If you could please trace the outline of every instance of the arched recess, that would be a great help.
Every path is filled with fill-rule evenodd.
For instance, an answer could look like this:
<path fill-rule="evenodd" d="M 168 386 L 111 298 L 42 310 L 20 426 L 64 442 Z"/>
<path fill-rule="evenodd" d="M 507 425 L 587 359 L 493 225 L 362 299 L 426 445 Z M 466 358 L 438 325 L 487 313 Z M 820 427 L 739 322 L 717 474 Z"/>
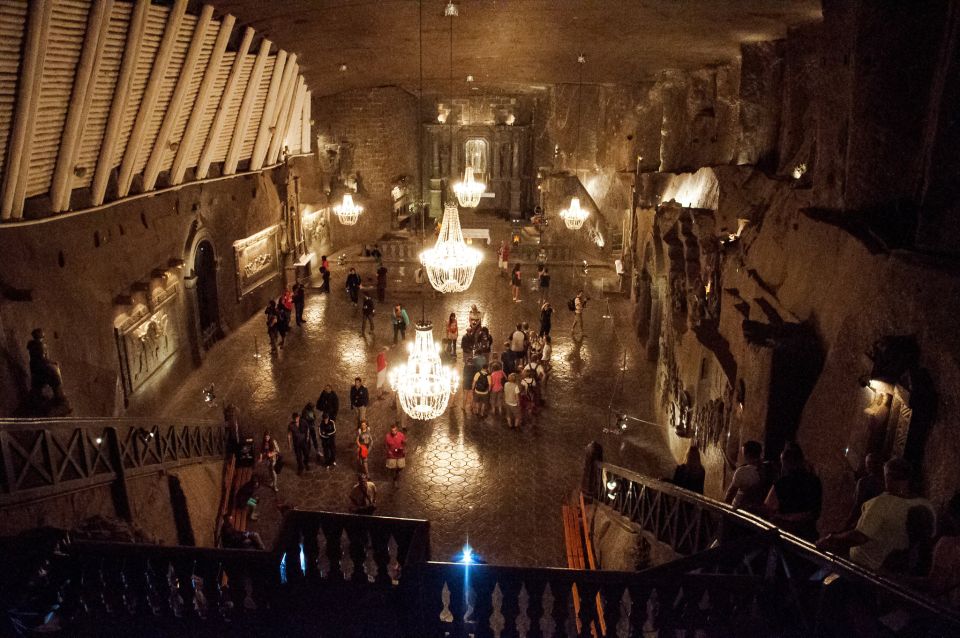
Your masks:
<path fill-rule="evenodd" d="M 204 354 L 213 344 L 224 336 L 220 303 L 219 268 L 220 260 L 216 253 L 213 240 L 209 232 L 198 218 L 191 226 L 185 244 L 184 257 L 185 271 L 184 282 L 186 291 L 188 323 L 190 327 L 190 340 L 195 362 L 199 364 Z"/>

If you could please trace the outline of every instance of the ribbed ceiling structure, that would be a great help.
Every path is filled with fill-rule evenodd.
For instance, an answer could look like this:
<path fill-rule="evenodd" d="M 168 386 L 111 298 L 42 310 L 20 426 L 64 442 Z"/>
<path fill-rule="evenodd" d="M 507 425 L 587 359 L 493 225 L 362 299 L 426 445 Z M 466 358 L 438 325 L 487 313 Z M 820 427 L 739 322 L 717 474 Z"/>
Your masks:
<path fill-rule="evenodd" d="M 187 12 L 188 0 L 156 5 L 148 0 L 0 0 L 0 220 L 9 221 L 23 218 L 27 201 L 39 197 L 39 216 L 98 205 L 136 193 L 207 178 L 216 163 L 222 176 L 276 164 L 283 155 L 310 151 L 310 96 L 295 55 L 279 49 L 247 27 L 240 32 L 233 15 L 216 16 L 211 5 L 203 5 L 196 15 Z"/>

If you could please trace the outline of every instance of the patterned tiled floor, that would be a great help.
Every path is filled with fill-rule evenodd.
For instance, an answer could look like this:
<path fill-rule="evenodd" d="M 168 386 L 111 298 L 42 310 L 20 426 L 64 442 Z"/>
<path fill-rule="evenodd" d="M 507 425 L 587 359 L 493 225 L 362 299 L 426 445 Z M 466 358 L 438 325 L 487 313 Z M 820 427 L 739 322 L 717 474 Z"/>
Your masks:
<path fill-rule="evenodd" d="M 554 265 L 551 297 L 555 310 L 553 371 L 540 424 L 516 433 L 494 418 L 481 421 L 460 409 L 459 394 L 453 407 L 432 423 L 409 423 L 407 467 L 397 487 L 392 485 L 384 465 L 382 438 L 397 415 L 391 396 L 373 403 L 368 415 L 376 441 L 369 460 L 372 478 L 379 488 L 378 514 L 431 520 L 433 558 L 449 559 L 467 539 L 491 563 L 518 565 L 565 565 L 560 503 L 579 485 L 584 446 L 595 438 L 604 444 L 608 458 L 658 476 L 673 469 L 662 433 L 653 431 L 628 439 L 605 433 L 610 402 L 639 416 L 649 415 L 654 374 L 629 337 L 627 302 L 611 299 L 608 308 L 599 293 L 600 278 L 611 272 L 591 267 L 586 286 L 594 298 L 586 313 L 586 337 L 580 342 L 570 338 L 571 315 L 565 301 L 585 282 L 581 269 L 566 265 Z M 283 350 L 273 357 L 267 349 L 262 317 L 258 314 L 212 349 L 202 367 L 190 375 L 162 410 L 167 415 L 220 415 L 220 403 L 225 400 L 240 407 L 243 425 L 258 437 L 268 428 L 281 439 L 287 461 L 277 498 L 267 489 L 261 490 L 260 520 L 252 524 L 270 542 L 279 522 L 278 501 L 303 509 L 349 510 L 348 494 L 355 481 L 353 415 L 347 406 L 349 386 L 354 376 L 360 375 L 375 396 L 375 358 L 380 345 L 393 345 L 389 320 L 390 302 L 404 302 L 414 322 L 419 317 L 422 298 L 426 317 L 440 325 L 451 311 L 457 312 L 462 330 L 473 302 L 485 312 L 485 321 L 499 345 L 517 321 L 538 321 L 537 292 L 526 289 L 521 303 L 512 303 L 507 281 L 496 274 L 495 243 L 486 249 L 485 259 L 469 292 L 453 295 L 421 294 L 411 283 L 414 265 L 387 262 L 390 280 L 386 304 L 378 305 L 375 336 L 364 339 L 359 333 L 359 313 L 347 301 L 342 286 L 347 266 L 335 267 L 331 295 L 308 294 L 305 326 L 293 329 Z M 316 399 L 326 382 L 340 394 L 341 409 L 338 421 L 338 466 L 327 471 L 314 465 L 303 477 L 297 476 L 284 431 L 289 413 Z M 218 406 L 206 406 L 202 399 L 202 388 L 215 381 Z M 402 347 L 391 347 L 387 355 L 392 362 L 406 354 Z M 363 262 L 360 273 L 371 276 L 373 267 Z M 492 231 L 496 240 L 507 233 L 505 226 Z M 536 266 L 525 265 L 524 274 L 529 281 Z"/>

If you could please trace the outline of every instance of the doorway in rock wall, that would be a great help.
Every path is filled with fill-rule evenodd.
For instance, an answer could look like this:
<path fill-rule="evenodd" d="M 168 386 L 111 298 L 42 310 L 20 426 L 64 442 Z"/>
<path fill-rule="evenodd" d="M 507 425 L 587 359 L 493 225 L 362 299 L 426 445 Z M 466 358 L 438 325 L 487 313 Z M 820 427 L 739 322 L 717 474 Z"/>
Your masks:
<path fill-rule="evenodd" d="M 220 320 L 218 293 L 216 258 L 212 244 L 205 240 L 199 243 L 196 250 L 194 262 L 194 272 L 197 278 L 196 289 L 197 308 L 200 331 L 200 341 L 203 349 L 208 349 L 223 336 Z"/>

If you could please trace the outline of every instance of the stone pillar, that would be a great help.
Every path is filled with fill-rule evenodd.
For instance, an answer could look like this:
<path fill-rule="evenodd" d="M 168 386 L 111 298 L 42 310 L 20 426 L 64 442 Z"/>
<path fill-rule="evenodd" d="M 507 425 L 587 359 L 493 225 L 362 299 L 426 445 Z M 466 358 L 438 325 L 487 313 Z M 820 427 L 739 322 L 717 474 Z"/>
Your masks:
<path fill-rule="evenodd" d="M 435 133 L 431 132 L 430 134 L 432 139 L 432 156 L 431 179 L 438 179 L 440 176 L 440 157 L 439 138 Z"/>

